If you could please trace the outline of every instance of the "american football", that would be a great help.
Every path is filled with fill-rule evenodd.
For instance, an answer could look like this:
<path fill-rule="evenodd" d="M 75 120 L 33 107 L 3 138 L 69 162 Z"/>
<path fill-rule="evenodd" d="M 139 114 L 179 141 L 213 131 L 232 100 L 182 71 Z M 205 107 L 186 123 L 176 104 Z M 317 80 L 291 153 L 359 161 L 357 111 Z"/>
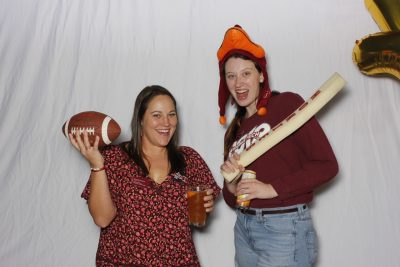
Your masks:
<path fill-rule="evenodd" d="M 85 129 L 88 133 L 90 143 L 93 145 L 95 140 L 95 136 L 100 136 L 99 144 L 99 148 L 110 144 L 117 139 L 122 130 L 116 121 L 107 115 L 99 112 L 93 111 L 87 111 L 76 114 L 66 121 L 62 127 L 62 131 L 65 136 L 69 139 L 69 133 L 72 133 L 74 135 L 78 134 L 82 134 Z"/>

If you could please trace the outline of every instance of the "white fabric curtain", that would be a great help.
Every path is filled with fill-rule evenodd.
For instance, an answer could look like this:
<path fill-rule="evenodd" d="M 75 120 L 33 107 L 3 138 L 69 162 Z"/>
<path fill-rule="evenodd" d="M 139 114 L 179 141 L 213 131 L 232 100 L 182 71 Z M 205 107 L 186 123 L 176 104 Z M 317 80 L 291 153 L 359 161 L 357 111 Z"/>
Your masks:
<path fill-rule="evenodd" d="M 95 110 L 109 115 L 120 124 L 122 131 L 119 142 L 130 138 L 129 125 L 136 94 L 146 85 L 159 84 L 169 89 L 178 99 L 181 127 L 181 144 L 194 147 L 205 159 L 220 185 L 223 179 L 219 173 L 222 157 L 224 128 L 218 124 L 217 90 L 219 81 L 216 53 L 226 29 L 238 23 L 266 50 L 270 83 L 273 90 L 297 92 L 306 99 L 334 72 L 340 73 L 348 82 L 344 90 L 329 103 L 317 116 L 333 147 L 340 165 L 340 172 L 336 179 L 318 190 L 311 211 L 319 235 L 320 253 L 317 266 L 326 267 L 349 266 L 399 266 L 400 218 L 399 208 L 400 168 L 400 82 L 388 77 L 379 78 L 364 76 L 352 62 L 352 51 L 355 41 L 380 30 L 361 0 L 279 0 L 253 0 L 249 1 L 227 0 L 121 0 L 117 1 L 95 0 L 0 0 L 0 240 L 0 266 L 94 266 L 99 230 L 90 217 L 86 204 L 80 195 L 89 175 L 89 166 L 60 133 L 62 124 L 73 115 L 82 111 Z M 205 230 L 195 232 L 195 241 L 202 265 L 206 267 L 234 266 L 233 228 L 235 215 L 220 198 Z"/>

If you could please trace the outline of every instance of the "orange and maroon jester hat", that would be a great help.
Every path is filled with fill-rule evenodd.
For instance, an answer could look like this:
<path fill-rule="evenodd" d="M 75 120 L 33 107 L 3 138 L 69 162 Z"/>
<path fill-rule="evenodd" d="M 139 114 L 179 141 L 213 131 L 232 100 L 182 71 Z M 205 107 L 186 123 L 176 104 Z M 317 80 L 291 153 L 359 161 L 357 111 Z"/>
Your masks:
<path fill-rule="evenodd" d="M 257 104 L 258 115 L 262 116 L 267 113 L 266 106 L 267 102 L 271 95 L 271 91 L 269 87 L 267 71 L 266 70 L 266 63 L 265 52 L 263 48 L 252 41 L 245 31 L 238 25 L 228 29 L 225 34 L 223 41 L 217 53 L 217 57 L 219 62 L 220 80 L 218 99 L 220 118 L 219 120 L 221 124 L 226 124 L 225 107 L 230 94 L 226 83 L 224 69 L 224 65 L 227 59 L 228 59 L 235 54 L 241 54 L 255 62 L 261 69 L 264 77 L 264 81 L 261 85 Z"/>

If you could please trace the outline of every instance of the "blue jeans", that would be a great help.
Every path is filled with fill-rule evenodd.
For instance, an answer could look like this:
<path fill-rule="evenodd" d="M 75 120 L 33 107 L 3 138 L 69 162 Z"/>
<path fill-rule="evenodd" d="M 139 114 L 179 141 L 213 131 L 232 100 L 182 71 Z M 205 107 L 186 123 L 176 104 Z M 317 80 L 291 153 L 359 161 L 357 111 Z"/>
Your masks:
<path fill-rule="evenodd" d="M 235 251 L 235 267 L 280 267 L 284 266 L 297 267 L 303 267 L 310 266 L 315 262 L 317 254 L 317 237 L 313 225 L 309 209 L 304 205 L 289 206 L 291 207 L 264 209 L 254 209 L 257 215 L 244 214 L 237 209 L 237 218 L 234 229 Z M 291 209 L 289 208 L 298 208 L 298 211 L 281 214 L 267 214 L 263 215 L 260 213 L 264 210 Z"/>

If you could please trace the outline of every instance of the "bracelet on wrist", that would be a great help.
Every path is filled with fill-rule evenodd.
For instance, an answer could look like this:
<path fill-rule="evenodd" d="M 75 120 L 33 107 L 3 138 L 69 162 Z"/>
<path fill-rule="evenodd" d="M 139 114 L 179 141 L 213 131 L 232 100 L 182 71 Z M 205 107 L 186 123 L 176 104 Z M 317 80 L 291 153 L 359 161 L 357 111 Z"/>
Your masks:
<path fill-rule="evenodd" d="M 104 165 L 103 167 L 97 168 L 91 168 L 91 172 L 99 172 L 105 170 L 105 169 Z"/>

